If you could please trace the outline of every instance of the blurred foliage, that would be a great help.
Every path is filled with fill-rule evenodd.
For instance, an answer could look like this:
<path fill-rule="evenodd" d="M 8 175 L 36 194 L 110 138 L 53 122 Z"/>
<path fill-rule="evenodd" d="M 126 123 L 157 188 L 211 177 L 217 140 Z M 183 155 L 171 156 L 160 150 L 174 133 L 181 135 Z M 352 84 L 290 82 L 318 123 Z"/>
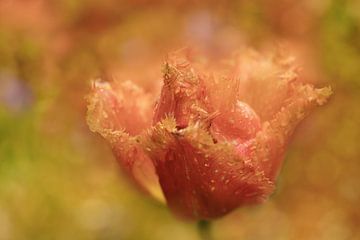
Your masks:
<path fill-rule="evenodd" d="M 158 88 L 163 56 L 168 52 L 186 45 L 199 45 L 216 56 L 220 56 L 242 44 L 258 47 L 286 40 L 298 52 L 310 52 L 305 59 L 304 73 L 319 79 L 321 84 L 331 84 L 335 93 L 329 104 L 309 118 L 298 130 L 290 147 L 276 192 L 268 202 L 263 205 L 240 209 L 214 223 L 213 233 L 216 239 L 360 239 L 360 212 L 358 206 L 360 202 L 360 152 L 359 148 L 360 136 L 360 5 L 358 1 L 334 0 L 301 1 L 283 0 L 275 2 L 263 0 L 223 1 L 175 1 L 147 0 L 125 1 L 64 0 L 58 1 L 28 0 L 5 0 L 0 2 L 0 239 L 198 239 L 194 225 L 174 218 L 165 207 L 141 195 L 122 175 L 106 143 L 89 131 L 85 123 L 85 97 L 90 79 L 101 77 L 132 78 L 150 92 Z"/>
<path fill-rule="evenodd" d="M 360 75 L 360 20 L 360 5 L 350 4 L 350 1 L 341 0 L 337 0 L 332 2 L 323 17 L 321 24 L 322 26 L 320 35 L 321 47 L 321 51 L 325 68 L 328 73 L 335 78 L 337 78 L 342 87 L 354 88 L 359 88 L 360 80 L 356 77 Z"/>

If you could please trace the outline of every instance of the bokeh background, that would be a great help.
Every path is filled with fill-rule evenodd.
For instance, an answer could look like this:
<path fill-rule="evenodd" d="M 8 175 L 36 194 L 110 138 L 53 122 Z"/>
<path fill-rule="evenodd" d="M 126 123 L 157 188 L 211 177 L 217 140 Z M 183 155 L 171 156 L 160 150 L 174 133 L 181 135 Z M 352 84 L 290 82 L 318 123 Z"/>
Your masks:
<path fill-rule="evenodd" d="M 128 239 L 171 240 L 198 239 L 195 224 L 175 219 L 167 208 L 142 195 L 123 177 L 107 144 L 97 135 L 90 132 L 85 123 L 86 104 L 84 99 L 91 79 L 102 77 L 136 81 L 148 91 L 157 91 L 161 80 L 161 64 L 166 53 L 187 45 L 200 47 L 213 57 L 221 58 L 241 45 L 259 49 L 285 44 L 303 65 L 303 74 L 317 81 L 320 86 L 331 85 L 335 92 L 329 103 L 316 111 L 300 126 L 292 141 L 278 183 L 277 190 L 268 202 L 262 205 L 242 208 L 214 222 L 212 232 L 215 239 L 228 240 L 292 239 L 341 240 L 360 239 L 360 1 L 340 0 L 245 0 L 233 1 L 91 0 L 0 0 L 0 239 Z"/>

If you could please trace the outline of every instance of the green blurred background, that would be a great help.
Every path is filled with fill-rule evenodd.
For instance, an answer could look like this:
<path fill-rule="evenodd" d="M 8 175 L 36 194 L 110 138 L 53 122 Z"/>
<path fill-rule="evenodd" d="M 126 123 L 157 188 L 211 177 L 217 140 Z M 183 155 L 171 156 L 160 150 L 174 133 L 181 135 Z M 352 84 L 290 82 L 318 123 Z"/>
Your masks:
<path fill-rule="evenodd" d="M 331 85 L 335 92 L 329 103 L 315 112 L 300 126 L 292 141 L 278 183 L 277 191 L 264 205 L 242 208 L 214 222 L 212 232 L 215 239 L 227 240 L 238 239 L 309 239 L 340 240 L 360 239 L 360 1 L 332 0 L 268 0 L 219 1 L 105 0 L 0 0 L 0 239 L 155 239 L 198 239 L 195 224 L 175 219 L 167 208 L 143 196 L 123 177 L 105 141 L 88 130 L 85 122 L 86 104 L 84 99 L 91 79 L 116 77 L 125 80 L 130 79 L 140 84 L 148 91 L 156 91 L 161 83 L 161 63 L 166 53 L 184 46 L 200 46 L 216 58 L 226 55 L 239 45 L 245 45 L 259 49 L 281 43 L 289 46 L 302 63 L 305 76 L 321 85 Z"/>

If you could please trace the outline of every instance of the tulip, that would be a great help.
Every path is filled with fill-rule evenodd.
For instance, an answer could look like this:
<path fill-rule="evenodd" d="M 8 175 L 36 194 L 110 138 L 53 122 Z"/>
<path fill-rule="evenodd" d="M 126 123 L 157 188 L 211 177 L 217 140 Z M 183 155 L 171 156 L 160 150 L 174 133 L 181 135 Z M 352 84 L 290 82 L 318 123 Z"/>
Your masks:
<path fill-rule="evenodd" d="M 327 87 L 318 89 L 301 79 L 292 59 L 281 54 L 263 55 L 251 50 L 242 53 L 231 60 L 226 72 L 208 73 L 206 67 L 196 62 L 186 49 L 171 54 L 167 57 L 163 67 L 163 86 L 155 106 L 153 96 L 131 82 L 108 82 L 94 81 L 88 100 L 88 123 L 92 131 L 100 133 L 111 145 L 115 156 L 124 171 L 141 189 L 157 199 L 165 202 L 176 215 L 195 220 L 208 220 L 220 217 L 241 206 L 264 202 L 274 190 L 276 179 L 279 173 L 290 138 L 296 127 L 309 113 L 314 107 L 323 105 L 331 94 L 331 90 Z"/>

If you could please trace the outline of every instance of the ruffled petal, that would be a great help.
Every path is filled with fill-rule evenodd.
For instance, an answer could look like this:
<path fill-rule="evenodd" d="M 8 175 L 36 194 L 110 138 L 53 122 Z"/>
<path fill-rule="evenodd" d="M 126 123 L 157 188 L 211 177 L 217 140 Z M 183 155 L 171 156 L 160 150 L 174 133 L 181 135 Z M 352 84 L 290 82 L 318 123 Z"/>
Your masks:
<path fill-rule="evenodd" d="M 239 82 L 238 94 L 237 95 L 238 99 L 245 102 L 253 108 L 263 122 L 270 120 L 280 110 L 288 96 L 290 86 L 293 82 L 298 80 L 297 68 L 294 63 L 294 59 L 288 56 L 284 56 L 280 54 L 262 55 L 257 52 L 252 50 L 247 51 L 238 56 L 236 65 L 233 74 Z"/>
<path fill-rule="evenodd" d="M 316 107 L 324 104 L 331 94 L 331 89 L 327 87 L 319 89 L 314 88 L 312 85 L 306 84 L 293 83 L 290 87 L 290 93 L 288 98 L 284 100 L 283 106 L 272 118 L 272 119 L 263 123 L 262 130 L 257 133 L 256 137 L 245 144 L 237 144 L 238 151 L 245 154 L 251 161 L 254 161 L 261 165 L 266 176 L 274 182 L 280 170 L 284 157 L 285 151 L 291 136 L 298 124 Z"/>
<path fill-rule="evenodd" d="M 227 213 L 233 209 L 243 204 L 260 202 L 266 199 L 273 190 L 273 182 L 267 178 L 259 165 L 255 162 L 249 161 L 238 153 L 233 145 L 225 142 L 221 143 L 214 143 L 212 137 L 200 122 L 194 124 L 190 124 L 187 128 L 180 130 L 176 129 L 177 123 L 173 117 L 168 117 L 151 129 L 142 141 L 147 153 L 153 161 L 156 168 L 163 191 L 168 204 L 177 214 L 187 218 L 200 219 L 209 219 L 221 216 Z"/>
<path fill-rule="evenodd" d="M 118 161 L 127 175 L 142 189 L 161 201 L 163 197 L 156 173 L 152 162 L 149 158 L 143 151 L 138 142 L 137 135 L 147 127 L 150 126 L 151 120 L 150 116 L 152 111 L 150 103 L 150 96 L 146 95 L 142 90 L 130 82 L 120 83 L 116 83 L 100 82 L 98 81 L 93 83 L 92 92 L 87 98 L 89 103 L 88 107 L 87 120 L 89 126 L 92 131 L 100 134 L 109 142 Z"/>
<path fill-rule="evenodd" d="M 151 125 L 152 107 L 152 99 L 150 95 L 144 93 L 144 91 L 130 81 L 127 81 L 122 83 L 112 82 L 111 84 L 108 82 L 94 81 L 91 94 L 88 98 L 89 105 L 88 106 L 88 113 L 87 120 L 92 131 L 102 133 L 105 129 L 114 131 L 119 130 L 123 130 L 133 136 L 140 133 Z"/>
<path fill-rule="evenodd" d="M 163 85 L 160 97 L 156 105 L 155 112 L 153 119 L 153 123 L 155 124 L 164 119 L 170 114 L 175 117 L 178 128 L 184 128 L 190 123 L 202 118 L 208 117 L 209 114 L 205 108 L 206 94 L 206 90 L 203 81 L 190 62 L 188 56 L 188 50 L 182 50 L 171 54 L 167 58 L 163 68 Z"/>

